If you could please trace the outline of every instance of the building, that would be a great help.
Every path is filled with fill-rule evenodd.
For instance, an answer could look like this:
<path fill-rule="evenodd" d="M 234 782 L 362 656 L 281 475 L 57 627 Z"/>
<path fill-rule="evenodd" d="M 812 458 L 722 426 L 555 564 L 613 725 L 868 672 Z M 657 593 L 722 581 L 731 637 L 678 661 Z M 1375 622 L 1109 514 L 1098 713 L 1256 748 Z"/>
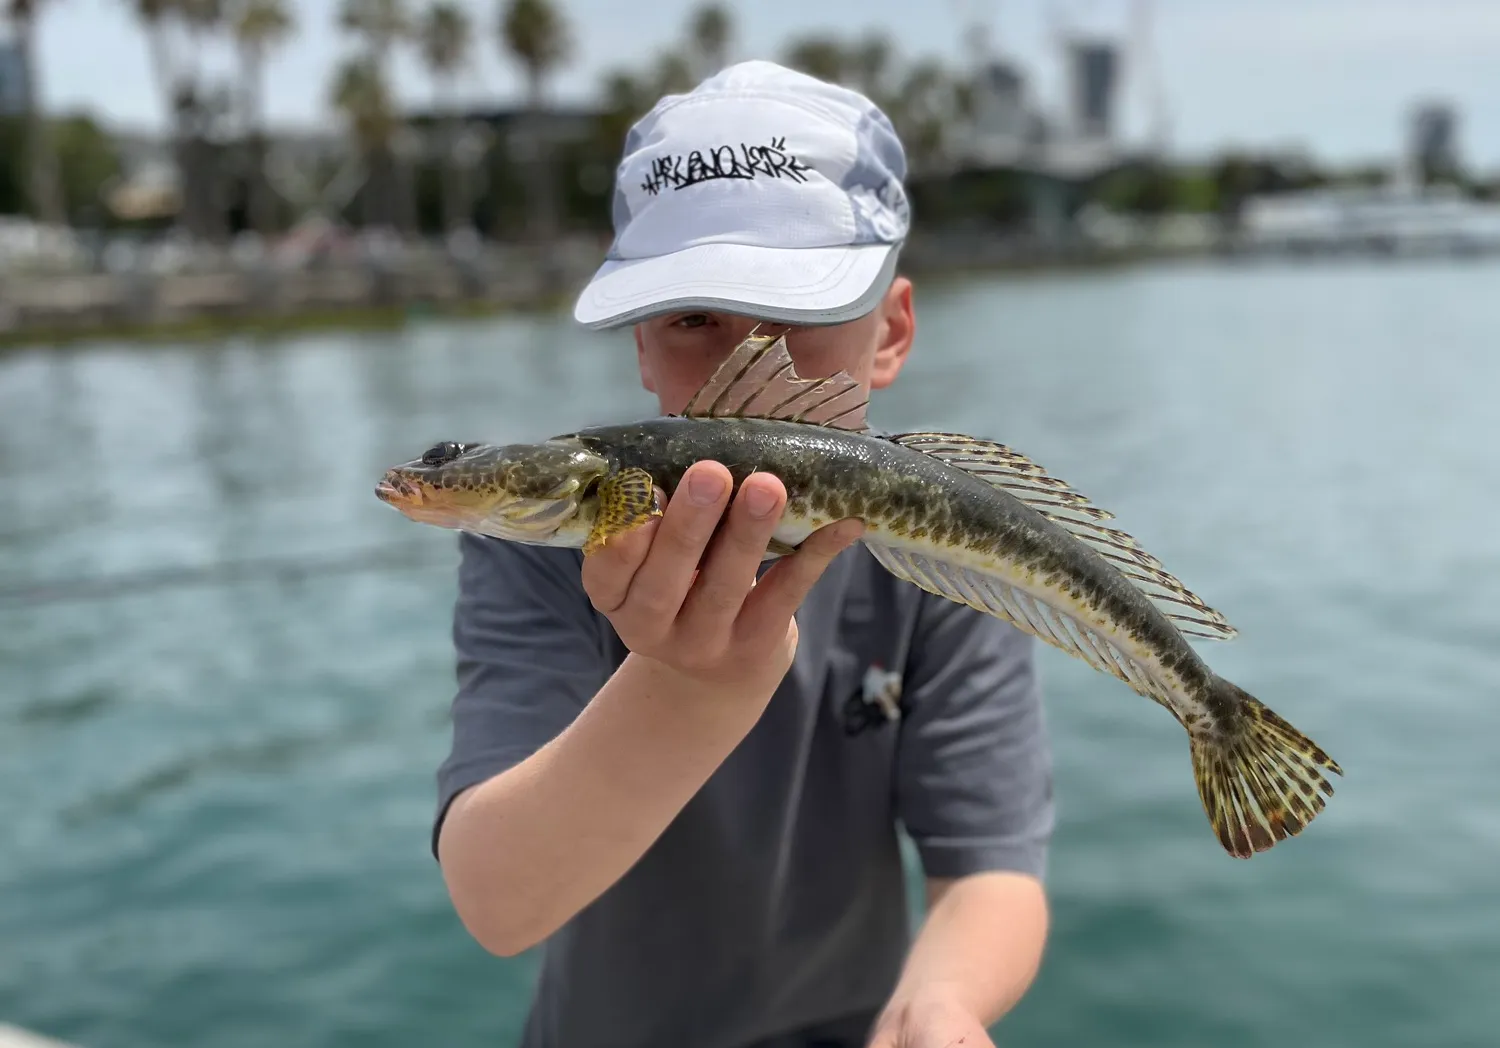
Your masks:
<path fill-rule="evenodd" d="M 1072 132 L 1083 139 L 1110 139 L 1114 137 L 1116 100 L 1119 77 L 1120 58 L 1118 44 L 1106 41 L 1075 39 L 1068 46 L 1066 51 L 1070 92 L 1069 117 Z"/>
<path fill-rule="evenodd" d="M 1457 143 L 1457 114 L 1452 106 L 1438 102 L 1429 102 L 1416 107 L 1412 115 L 1408 148 L 1408 162 L 1419 178 L 1430 179 L 1435 176 L 1452 176 L 1457 173 L 1459 166 Z"/>
<path fill-rule="evenodd" d="M 976 131 L 982 134 L 1019 138 L 1025 136 L 1027 121 L 1024 72 L 1011 63 L 999 60 L 992 60 L 981 67 L 975 80 L 974 106 Z"/>
<path fill-rule="evenodd" d="M 965 163 L 986 166 L 1007 166 L 1020 162 L 1029 152 L 1033 144 L 1031 132 L 1034 115 L 1027 105 L 1025 73 L 1013 63 L 991 58 L 979 64 L 971 81 L 973 104 L 969 125 L 953 144 L 962 155 L 960 159 Z"/>
<path fill-rule="evenodd" d="M 467 109 L 454 114 L 462 125 L 482 128 L 501 153 L 517 160 L 524 160 L 534 155 L 541 143 L 552 149 L 569 147 L 588 140 L 598 132 L 600 112 L 590 107 L 551 107 L 534 114 L 524 106 L 511 107 L 486 107 Z M 441 140 L 435 133 L 440 132 L 448 115 L 438 111 L 420 110 L 408 112 L 406 120 L 422 137 L 424 150 L 438 149 Z"/>
<path fill-rule="evenodd" d="M 0 117 L 21 115 L 28 110 L 27 90 L 29 81 L 25 64 L 25 55 L 18 42 L 0 39 Z"/>

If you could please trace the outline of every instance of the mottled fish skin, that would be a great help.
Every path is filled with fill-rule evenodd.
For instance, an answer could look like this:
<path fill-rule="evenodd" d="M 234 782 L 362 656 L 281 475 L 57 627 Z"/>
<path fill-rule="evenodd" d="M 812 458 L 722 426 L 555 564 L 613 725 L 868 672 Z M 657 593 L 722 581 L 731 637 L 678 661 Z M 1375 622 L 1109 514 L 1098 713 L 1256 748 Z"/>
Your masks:
<path fill-rule="evenodd" d="M 1169 710 L 1188 733 L 1196 788 L 1215 833 L 1228 854 L 1244 859 L 1302 831 L 1333 793 L 1326 774 L 1343 771 L 1321 748 L 1253 696 L 1211 671 L 1183 634 L 1226 640 L 1236 632 L 1124 533 L 1097 523 L 1111 516 L 1009 447 L 952 433 L 870 434 L 863 414 L 868 396 L 847 373 L 812 380 L 798 377 L 783 339 L 751 336 L 727 359 L 679 415 L 580 430 L 539 444 L 501 446 L 442 443 L 417 460 L 389 470 L 375 493 L 414 520 L 522 542 L 593 550 L 659 514 L 658 493 L 671 496 L 692 464 L 709 459 L 727 466 L 737 486 L 755 471 L 773 474 L 787 487 L 788 503 L 767 555 L 796 546 L 817 527 L 856 517 L 866 525 L 862 540 L 887 571 L 922 588 L 1002 619 L 1117 678 Z"/>
<path fill-rule="evenodd" d="M 764 419 L 699 419 L 670 416 L 622 425 L 593 427 L 555 439 L 574 440 L 618 469 L 637 467 L 648 471 L 669 497 L 693 462 L 709 459 L 725 464 L 737 485 L 753 472 L 768 472 L 782 480 L 788 495 L 785 522 L 777 536 L 795 546 L 806 533 L 843 518 L 864 520 L 866 537 L 887 546 L 917 550 L 986 569 L 1027 590 L 1050 589 L 1052 598 L 1155 664 L 1179 683 L 1166 696 L 1151 694 L 1189 727 L 1204 713 L 1210 698 L 1194 699 L 1210 685 L 1212 672 L 1161 611 L 1095 552 L 1016 497 L 938 459 L 877 436 Z M 1232 709 L 1214 711 L 1229 718 Z"/>

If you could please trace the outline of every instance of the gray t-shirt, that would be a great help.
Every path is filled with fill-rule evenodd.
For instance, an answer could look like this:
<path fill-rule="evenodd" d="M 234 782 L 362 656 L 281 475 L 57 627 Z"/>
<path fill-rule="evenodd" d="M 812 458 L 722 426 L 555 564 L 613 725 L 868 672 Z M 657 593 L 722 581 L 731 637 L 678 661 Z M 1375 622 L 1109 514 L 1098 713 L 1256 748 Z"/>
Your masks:
<path fill-rule="evenodd" d="M 1042 876 L 1054 818 L 1050 763 L 1031 639 L 1013 627 L 895 579 L 859 543 L 836 557 L 797 613 L 800 637 L 795 663 L 757 724 L 629 872 L 547 941 L 523 1048 L 751 1048 L 774 1044 L 861 1047 L 866 1026 L 895 985 L 911 935 L 896 824 L 911 836 L 928 876 L 951 877 L 987 870 L 1015 870 Z M 521 762 L 569 725 L 628 653 L 581 587 L 579 551 L 518 545 L 464 534 L 454 626 L 458 677 L 452 752 L 440 768 L 434 850 L 443 815 L 456 794 Z M 900 680 L 899 708 L 882 684 L 882 673 Z"/>

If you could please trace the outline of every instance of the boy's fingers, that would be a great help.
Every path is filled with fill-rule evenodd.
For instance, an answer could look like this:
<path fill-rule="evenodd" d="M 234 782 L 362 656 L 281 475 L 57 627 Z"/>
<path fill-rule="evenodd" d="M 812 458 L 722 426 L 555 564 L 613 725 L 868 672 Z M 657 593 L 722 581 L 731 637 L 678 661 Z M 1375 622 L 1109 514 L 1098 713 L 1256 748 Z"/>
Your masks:
<path fill-rule="evenodd" d="M 756 579 L 767 545 L 785 507 L 786 491 L 780 480 L 769 474 L 754 474 L 742 483 L 722 527 L 711 543 L 696 582 L 683 605 L 681 613 L 687 638 L 727 634 Z"/>
<path fill-rule="evenodd" d="M 786 620 L 791 618 L 833 559 L 863 535 L 863 523 L 856 519 L 846 519 L 825 526 L 807 537 L 796 553 L 781 558 L 763 575 L 747 600 L 740 617 L 740 627 L 747 636 L 766 630 L 782 630 Z"/>
<path fill-rule="evenodd" d="M 648 556 L 660 519 L 654 519 L 623 535 L 613 538 L 601 549 L 583 558 L 582 583 L 585 591 L 596 608 L 604 614 L 610 614 L 623 605 L 628 596 L 633 578 Z"/>
<path fill-rule="evenodd" d="M 703 461 L 693 465 L 684 475 L 657 524 L 649 552 L 635 573 L 624 603 L 628 603 L 630 613 L 671 620 L 676 618 L 707 545 L 722 518 L 733 483 L 727 468 L 717 462 Z"/>

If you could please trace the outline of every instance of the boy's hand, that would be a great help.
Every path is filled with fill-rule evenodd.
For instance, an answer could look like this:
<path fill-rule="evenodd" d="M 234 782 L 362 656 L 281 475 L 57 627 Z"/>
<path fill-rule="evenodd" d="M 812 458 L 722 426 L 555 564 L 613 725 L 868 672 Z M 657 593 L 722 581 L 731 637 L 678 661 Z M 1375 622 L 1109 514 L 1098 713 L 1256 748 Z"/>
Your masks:
<path fill-rule="evenodd" d="M 996 1048 L 993 1041 L 982 1023 L 956 999 L 941 992 L 919 994 L 882 1014 L 865 1048 Z"/>
<path fill-rule="evenodd" d="M 767 700 L 791 665 L 798 639 L 794 613 L 833 558 L 862 534 L 859 520 L 837 521 L 808 536 L 796 554 L 781 557 L 756 584 L 757 572 L 786 504 L 785 486 L 772 474 L 753 474 L 741 484 L 719 534 L 714 535 L 728 504 L 733 479 L 724 465 L 706 460 L 690 467 L 661 517 L 615 540 L 584 559 L 582 582 L 594 606 L 609 619 L 629 650 L 660 663 L 685 676 L 718 687 L 742 687 Z"/>

